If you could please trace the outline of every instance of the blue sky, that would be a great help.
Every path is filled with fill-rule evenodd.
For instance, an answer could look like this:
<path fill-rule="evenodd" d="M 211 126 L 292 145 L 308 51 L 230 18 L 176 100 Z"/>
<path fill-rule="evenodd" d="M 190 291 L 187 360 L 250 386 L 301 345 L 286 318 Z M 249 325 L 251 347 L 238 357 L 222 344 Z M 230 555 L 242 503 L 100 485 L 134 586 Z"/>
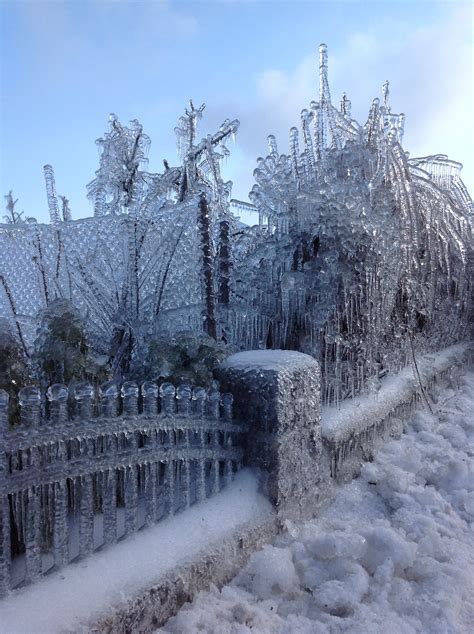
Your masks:
<path fill-rule="evenodd" d="M 289 127 L 298 123 L 300 110 L 317 96 L 317 52 L 320 41 L 329 47 L 330 86 L 335 104 L 345 90 L 352 101 L 354 116 L 363 123 L 373 96 L 380 96 L 382 81 L 390 79 L 392 110 L 406 113 L 405 148 L 412 156 L 443 152 L 464 164 L 463 176 L 472 194 L 474 190 L 473 131 L 473 11 L 471 2 L 398 0 L 325 2 L 220 0 L 169 1 L 81 0 L 0 0 L 1 20 L 1 194 L 13 189 L 21 210 L 43 222 L 48 218 L 42 166 L 49 162 L 55 168 L 57 191 L 69 197 L 74 218 L 92 215 L 85 188 L 98 166 L 98 154 L 94 142 L 107 128 L 108 113 L 115 112 L 123 122 L 137 117 L 152 140 L 149 170 L 162 171 L 162 158 L 177 164 L 173 127 L 190 97 L 196 104 L 207 103 L 201 132 L 213 132 L 225 118 L 239 118 L 242 124 L 227 164 L 226 176 L 234 181 L 234 196 L 245 199 L 251 186 L 256 157 L 266 154 L 266 136 L 275 133 L 281 151 L 286 151 Z"/>

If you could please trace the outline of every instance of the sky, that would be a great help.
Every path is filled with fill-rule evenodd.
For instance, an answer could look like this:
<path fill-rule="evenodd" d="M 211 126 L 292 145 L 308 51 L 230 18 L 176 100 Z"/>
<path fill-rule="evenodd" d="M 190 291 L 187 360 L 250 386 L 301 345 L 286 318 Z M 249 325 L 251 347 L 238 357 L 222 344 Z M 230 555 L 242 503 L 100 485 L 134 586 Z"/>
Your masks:
<path fill-rule="evenodd" d="M 116 0 L 0 0 L 1 79 L 0 188 L 3 195 L 12 189 L 20 210 L 44 223 L 49 220 L 42 168 L 47 162 L 55 168 L 57 192 L 68 197 L 74 218 L 89 216 L 94 212 L 86 197 L 86 186 L 99 166 L 96 141 L 108 128 L 108 113 L 115 112 L 123 123 L 137 117 L 152 140 L 149 156 L 149 171 L 161 172 L 163 157 L 172 165 L 178 164 L 175 146 L 174 126 L 191 97 L 196 105 L 207 104 L 200 129 L 203 135 L 215 131 L 226 118 L 240 119 L 241 125 L 223 174 L 234 182 L 233 197 L 247 200 L 257 157 L 267 154 L 266 136 L 275 133 L 281 153 L 287 152 L 289 127 L 298 124 L 300 111 L 318 96 L 318 46 L 325 41 L 329 54 L 329 79 L 333 103 L 338 104 L 344 90 L 352 101 L 352 114 L 364 124 L 373 97 L 380 96 L 383 82 L 389 79 L 392 111 L 406 113 L 404 148 L 414 156 L 442 153 L 464 164 L 463 177 L 472 195 L 474 190 L 473 127 L 473 3 L 456 0 L 291 1 L 197 0 L 136 1 Z"/>

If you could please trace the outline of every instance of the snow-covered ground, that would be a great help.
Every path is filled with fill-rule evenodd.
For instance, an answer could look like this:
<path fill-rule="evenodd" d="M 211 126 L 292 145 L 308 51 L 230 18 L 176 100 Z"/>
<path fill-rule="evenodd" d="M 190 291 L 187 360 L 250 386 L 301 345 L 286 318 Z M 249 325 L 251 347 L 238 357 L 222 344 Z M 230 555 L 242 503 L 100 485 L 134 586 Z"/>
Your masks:
<path fill-rule="evenodd" d="M 301 524 L 287 523 L 287 532 L 252 556 L 250 562 L 233 581 L 222 589 L 199 594 L 193 603 L 186 606 L 159 631 L 186 633 L 204 632 L 217 634 L 253 632 L 266 633 L 296 633 L 348 632 L 352 634 L 469 633 L 474 630 L 474 374 L 470 371 L 461 378 L 459 388 L 452 386 L 435 394 L 435 415 L 421 409 L 412 416 L 406 434 L 384 446 L 374 461 L 363 466 L 360 478 L 340 488 L 333 503 L 317 520 Z"/>

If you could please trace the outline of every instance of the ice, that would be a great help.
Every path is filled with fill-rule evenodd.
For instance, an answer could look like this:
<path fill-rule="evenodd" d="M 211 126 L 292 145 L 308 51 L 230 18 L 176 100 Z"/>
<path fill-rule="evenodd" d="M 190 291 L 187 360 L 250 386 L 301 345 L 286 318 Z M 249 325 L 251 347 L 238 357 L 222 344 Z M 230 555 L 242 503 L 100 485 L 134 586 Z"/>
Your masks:
<path fill-rule="evenodd" d="M 88 629 L 93 621 L 117 608 L 130 596 L 136 596 L 166 577 L 169 572 L 182 563 L 197 558 L 215 543 L 241 533 L 249 522 L 263 523 L 273 516 L 270 503 L 258 491 L 258 484 L 255 476 L 247 471 L 241 471 L 231 486 L 219 495 L 191 508 L 179 515 L 140 532 L 119 543 L 112 549 L 102 549 L 93 557 L 83 560 L 80 564 L 66 567 L 58 574 L 47 575 L 33 585 L 19 589 L 0 602 L 0 630 L 20 633 L 78 631 Z"/>
<path fill-rule="evenodd" d="M 262 634 L 294 632 L 355 632 L 359 634 L 384 631 L 397 633 L 444 632 L 471 633 L 474 620 L 474 519 L 472 499 L 474 437 L 471 412 L 474 405 L 474 373 L 470 371 L 456 381 L 460 387 L 434 388 L 437 410 L 431 413 L 418 409 L 407 420 L 407 432 L 399 439 L 386 442 L 372 462 L 364 465 L 360 478 L 337 488 L 333 501 L 315 520 L 303 523 L 285 522 L 286 531 L 252 557 L 247 565 L 228 586 L 199 594 L 190 605 L 185 606 L 160 631 L 187 634 L 197 631 L 235 633 L 255 630 Z M 470 431 L 462 448 L 456 444 L 456 434 L 444 435 L 446 423 L 454 430 Z"/>

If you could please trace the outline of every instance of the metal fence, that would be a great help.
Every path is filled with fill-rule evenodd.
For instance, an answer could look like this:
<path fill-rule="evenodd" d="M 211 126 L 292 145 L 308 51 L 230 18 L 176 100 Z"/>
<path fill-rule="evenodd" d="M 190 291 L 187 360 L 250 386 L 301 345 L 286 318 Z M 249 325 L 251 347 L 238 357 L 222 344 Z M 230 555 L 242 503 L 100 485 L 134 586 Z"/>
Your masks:
<path fill-rule="evenodd" d="M 176 388 L 167 382 L 159 387 L 154 382 L 145 382 L 140 388 L 136 383 L 126 382 L 121 387 L 111 381 L 96 391 L 88 384 L 77 385 L 72 395 L 64 385 L 52 385 L 44 396 L 37 387 L 22 388 L 19 397 L 21 423 L 10 430 L 7 393 L 0 391 L 0 597 L 21 584 L 35 581 L 42 574 L 117 541 L 142 528 L 153 524 L 219 491 L 240 467 L 243 456 L 240 439 L 245 427 L 232 421 L 232 395 L 187 385 Z"/>

